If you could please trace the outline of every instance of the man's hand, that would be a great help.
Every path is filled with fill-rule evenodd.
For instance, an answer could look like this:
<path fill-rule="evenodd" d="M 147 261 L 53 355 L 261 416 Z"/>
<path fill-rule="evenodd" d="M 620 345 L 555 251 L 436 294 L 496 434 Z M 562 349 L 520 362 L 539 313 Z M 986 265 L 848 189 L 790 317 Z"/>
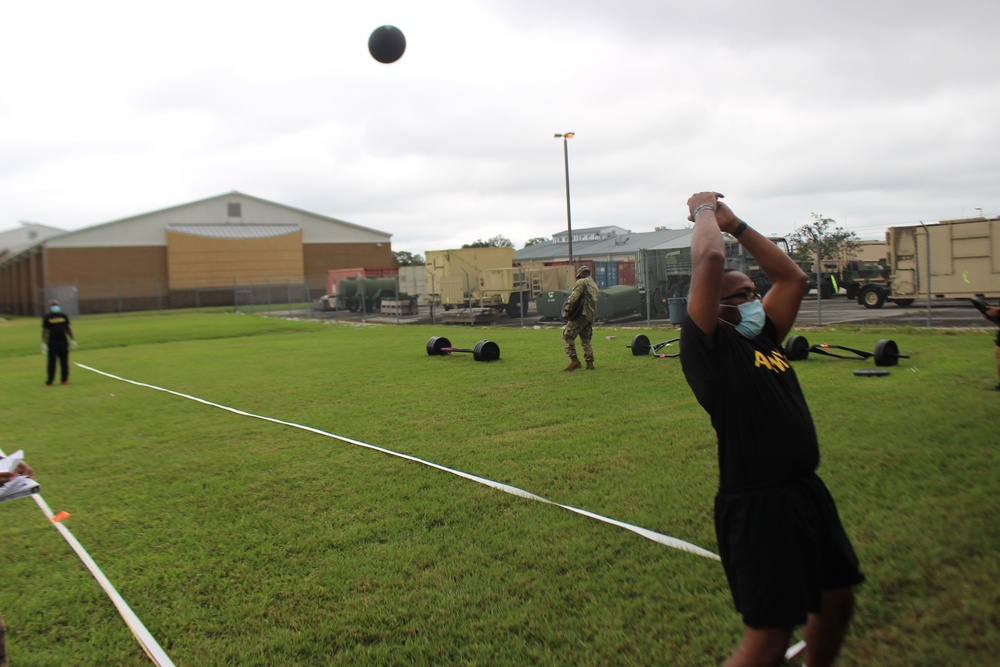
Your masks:
<path fill-rule="evenodd" d="M 708 205 L 715 209 L 720 204 L 718 200 L 725 196 L 720 193 L 712 192 L 703 192 L 692 195 L 687 202 L 689 209 L 688 221 L 694 222 L 695 216 L 695 210 L 704 205 Z"/>
<path fill-rule="evenodd" d="M 48 346 L 45 342 L 41 343 L 41 353 L 45 356 L 48 352 Z"/>
<path fill-rule="evenodd" d="M 21 461 L 13 472 L 0 472 L 0 484 L 4 484 L 22 475 L 34 480 L 35 478 L 33 471 L 27 464 Z"/>
<path fill-rule="evenodd" d="M 76 349 L 77 347 L 77 342 L 74 337 L 74 339 L 71 340 L 71 347 L 72 349 Z"/>
<path fill-rule="evenodd" d="M 992 323 L 1000 325 L 1000 306 L 989 306 L 984 314 L 984 318 L 992 322 Z"/>
<path fill-rule="evenodd" d="M 720 201 L 715 214 L 717 223 L 721 231 L 732 234 L 740 224 L 742 222 L 725 203 Z"/>

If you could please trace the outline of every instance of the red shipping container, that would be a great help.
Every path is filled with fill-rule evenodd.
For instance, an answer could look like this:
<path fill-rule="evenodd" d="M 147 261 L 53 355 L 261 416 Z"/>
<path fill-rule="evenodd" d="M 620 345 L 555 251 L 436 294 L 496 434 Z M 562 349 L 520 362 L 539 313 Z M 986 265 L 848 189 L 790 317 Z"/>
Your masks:
<path fill-rule="evenodd" d="M 635 263 L 631 261 L 620 261 L 618 264 L 618 285 L 636 286 L 636 274 Z"/>

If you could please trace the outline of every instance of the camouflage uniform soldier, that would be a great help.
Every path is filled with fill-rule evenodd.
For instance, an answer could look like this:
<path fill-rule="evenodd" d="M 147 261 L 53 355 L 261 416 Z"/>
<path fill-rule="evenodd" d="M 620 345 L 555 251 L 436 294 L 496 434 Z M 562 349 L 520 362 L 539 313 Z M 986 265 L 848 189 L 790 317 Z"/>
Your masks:
<path fill-rule="evenodd" d="M 596 310 L 599 290 L 596 284 L 590 277 L 590 269 L 585 265 L 578 269 L 576 276 L 577 280 L 572 292 L 565 303 L 563 317 L 567 321 L 562 330 L 562 334 L 564 349 L 571 362 L 564 370 L 572 371 L 582 367 L 576 352 L 575 342 L 576 336 L 580 337 L 587 369 L 594 370 L 594 354 L 591 342 L 593 331 L 593 322 L 596 317 Z M 582 300 L 582 308 L 579 313 L 574 319 L 570 319 L 570 313 L 579 300 Z"/>

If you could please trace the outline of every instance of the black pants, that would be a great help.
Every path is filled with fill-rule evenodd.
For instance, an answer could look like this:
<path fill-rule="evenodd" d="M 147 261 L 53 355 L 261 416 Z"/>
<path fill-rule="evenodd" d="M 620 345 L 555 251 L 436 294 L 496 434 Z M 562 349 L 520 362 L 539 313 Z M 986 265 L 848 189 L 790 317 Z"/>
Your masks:
<path fill-rule="evenodd" d="M 69 375 L 69 348 L 68 341 L 60 344 L 49 344 L 48 352 L 47 375 L 47 384 L 52 384 L 55 376 L 56 360 L 58 359 L 60 367 L 62 381 L 67 382 Z"/>

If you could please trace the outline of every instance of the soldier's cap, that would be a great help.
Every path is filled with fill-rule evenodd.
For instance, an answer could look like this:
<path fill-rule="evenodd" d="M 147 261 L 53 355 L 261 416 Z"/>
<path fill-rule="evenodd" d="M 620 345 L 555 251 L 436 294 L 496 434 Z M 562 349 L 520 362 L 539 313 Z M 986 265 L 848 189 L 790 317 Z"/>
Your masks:
<path fill-rule="evenodd" d="M 582 278 L 586 274 L 590 275 L 590 270 L 588 266 L 584 265 L 579 267 L 576 273 L 576 278 Z"/>

